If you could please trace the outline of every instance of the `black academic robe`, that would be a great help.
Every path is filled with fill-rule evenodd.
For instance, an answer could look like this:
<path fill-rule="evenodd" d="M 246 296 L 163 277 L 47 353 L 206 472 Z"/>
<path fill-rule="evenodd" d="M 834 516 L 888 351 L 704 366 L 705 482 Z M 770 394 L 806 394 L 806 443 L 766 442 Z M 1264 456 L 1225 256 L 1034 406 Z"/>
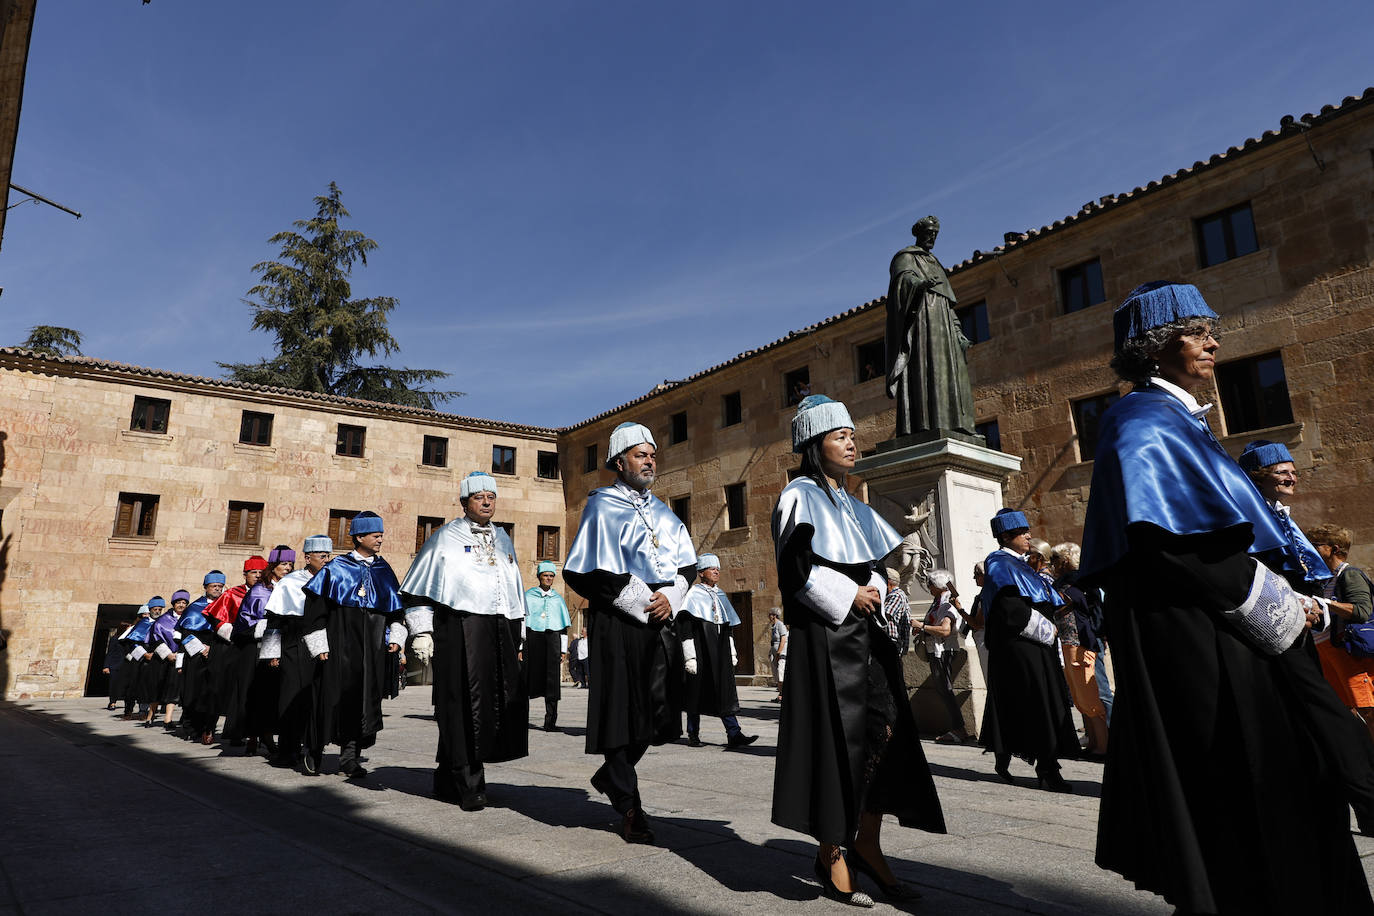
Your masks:
<path fill-rule="evenodd" d="M 1286 672 L 1293 660 L 1260 653 L 1219 614 L 1243 604 L 1253 581 L 1254 562 L 1245 554 L 1252 536 L 1246 525 L 1202 535 L 1178 536 L 1140 522 L 1129 529 L 1129 552 L 1093 582 L 1104 587 L 1117 681 L 1099 820 L 1097 862 L 1188 912 L 1229 914 L 1372 913 L 1374 908 L 1350 832 L 1348 807 L 1334 786 L 1331 768 L 1307 727 L 1305 700 L 1291 689 Z M 1284 655 L 1306 651 L 1299 640 Z"/>
<path fill-rule="evenodd" d="M 323 743 L 347 744 L 356 741 L 361 749 L 372 746 L 382 726 L 382 699 L 397 693 L 390 677 L 396 666 L 388 651 L 388 625 L 402 619 L 400 609 L 387 615 L 363 608 L 339 605 L 322 596 L 306 592 L 305 629 L 307 633 L 324 628 L 328 639 L 328 659 L 319 665 L 319 678 L 316 685 L 315 738 Z"/>
<path fill-rule="evenodd" d="M 1055 760 L 1078 756 L 1079 747 L 1065 675 L 1054 646 L 1046 646 L 1018 635 L 1030 623 L 1032 606 L 1012 585 L 1000 589 L 985 610 L 985 644 L 988 650 L 988 704 L 983 722 L 982 743 L 997 755 L 1011 754 L 1049 770 L 1056 770 Z M 1046 604 L 1033 606 L 1053 622 L 1055 611 Z"/>
<path fill-rule="evenodd" d="M 680 641 L 693 640 L 696 654 L 697 675 L 686 675 L 684 692 L 685 710 L 690 714 L 715 716 L 736 715 L 740 709 L 730 649 L 732 627 L 705 621 L 684 611 L 675 617 L 675 628 Z"/>
<path fill-rule="evenodd" d="M 854 581 L 856 590 L 870 581 L 873 565 L 837 565 L 816 556 L 810 551 L 811 527 L 802 524 L 780 550 L 779 575 L 785 621 L 789 627 L 786 678 L 779 731 L 771 819 L 777 825 L 811 835 L 820 842 L 838 845 L 852 844 L 861 812 L 895 814 L 902 825 L 939 833 L 946 832 L 941 806 L 910 707 L 896 645 L 875 619 L 850 613 L 839 625 L 831 624 L 795 599 L 816 563 L 832 567 Z"/>
<path fill-rule="evenodd" d="M 589 666 L 597 673 L 589 688 L 586 753 L 598 754 L 629 746 L 667 743 L 681 737 L 683 700 L 681 647 L 670 623 L 642 623 L 615 609 L 613 601 L 629 583 L 630 575 L 597 570 L 585 574 L 565 570 L 564 577 L 569 586 L 588 601 Z M 696 576 L 695 564 L 680 568 L 678 573 L 690 584 Z M 671 583 L 646 583 L 652 592 Z"/>
<path fill-rule="evenodd" d="M 531 698 L 543 698 L 557 702 L 561 699 L 562 637 L 567 631 L 563 629 L 542 631 L 527 630 L 522 652 L 526 697 Z"/>
<path fill-rule="evenodd" d="M 304 643 L 305 623 L 303 616 L 281 616 L 268 614 L 268 628 L 278 630 L 281 642 L 276 713 L 282 753 L 295 754 L 308 734 L 313 734 L 315 687 L 321 662 L 317 661 Z M 324 740 L 311 740 L 310 747 L 322 746 Z"/>
<path fill-rule="evenodd" d="M 528 756 L 528 701 L 523 688 L 518 651 L 520 622 L 499 615 L 463 613 L 426 599 L 407 599 L 432 606 L 434 613 L 433 700 L 439 733 L 436 761 L 443 772 Z"/>

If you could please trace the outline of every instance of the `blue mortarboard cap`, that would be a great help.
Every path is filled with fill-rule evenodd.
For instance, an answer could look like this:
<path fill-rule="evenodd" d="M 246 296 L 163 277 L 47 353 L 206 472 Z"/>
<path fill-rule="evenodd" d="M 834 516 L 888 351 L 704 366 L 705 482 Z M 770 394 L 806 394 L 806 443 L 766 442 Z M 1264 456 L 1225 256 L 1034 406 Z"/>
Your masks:
<path fill-rule="evenodd" d="M 369 511 L 361 511 L 351 520 L 349 530 L 350 536 L 359 536 L 372 533 L 384 532 L 383 520 L 377 513 Z"/>
<path fill-rule="evenodd" d="M 997 513 L 991 520 L 991 529 L 994 536 L 999 537 L 1011 531 L 1030 528 L 1029 522 L 1023 512 L 1014 509 L 1004 508 Z"/>
<path fill-rule="evenodd" d="M 1114 350 L 1120 353 L 1125 341 L 1139 336 L 1151 329 L 1184 318 L 1219 318 L 1216 312 L 1208 306 L 1199 290 L 1194 285 L 1164 281 L 1154 281 L 1137 286 L 1116 309 L 1113 316 Z"/>
<path fill-rule="evenodd" d="M 464 477 L 460 484 L 460 498 L 466 498 L 477 492 L 490 492 L 494 495 L 498 494 L 497 482 L 491 475 L 484 471 L 476 470 Z"/>
<path fill-rule="evenodd" d="M 557 573 L 557 568 L 555 563 L 551 561 L 546 560 L 539 562 L 537 569 L 537 574 L 541 575 L 547 572 L 550 573 Z"/>
<path fill-rule="evenodd" d="M 154 596 L 148 600 L 147 605 L 150 608 L 166 608 L 166 602 L 162 596 Z"/>
<path fill-rule="evenodd" d="M 697 568 L 699 572 L 714 568 L 719 569 L 722 567 L 717 556 L 713 554 L 707 553 L 698 556 Z"/>
<path fill-rule="evenodd" d="M 1284 462 L 1292 462 L 1293 458 L 1284 444 L 1260 439 L 1249 442 L 1245 447 L 1237 460 L 1242 469 L 1248 472 Z"/>
<path fill-rule="evenodd" d="M 212 570 L 206 574 L 203 580 L 203 585 L 216 584 L 226 584 L 227 580 L 224 572 L 217 570 Z"/>
<path fill-rule="evenodd" d="M 615 470 L 615 460 L 627 450 L 642 443 L 646 443 L 657 448 L 656 443 L 650 430 L 645 426 L 637 422 L 627 421 L 616 426 L 609 438 L 608 450 L 605 467 L 610 470 Z"/>
<path fill-rule="evenodd" d="M 303 552 L 307 553 L 322 552 L 333 552 L 333 541 L 328 535 L 318 534 L 304 538 Z"/>

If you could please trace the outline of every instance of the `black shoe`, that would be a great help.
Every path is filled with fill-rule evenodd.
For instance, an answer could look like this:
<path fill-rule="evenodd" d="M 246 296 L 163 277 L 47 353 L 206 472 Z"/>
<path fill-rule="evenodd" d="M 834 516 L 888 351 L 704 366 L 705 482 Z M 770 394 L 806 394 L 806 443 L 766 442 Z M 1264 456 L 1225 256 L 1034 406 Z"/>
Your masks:
<path fill-rule="evenodd" d="M 876 871 L 861 854 L 853 851 L 849 863 L 851 868 L 864 874 L 875 883 L 884 897 L 890 900 L 914 900 L 919 899 L 923 896 L 917 891 L 899 880 L 892 884 L 885 884 L 878 875 Z"/>
<path fill-rule="evenodd" d="M 609 798 L 611 795 L 611 785 L 602 767 L 597 770 L 590 779 L 590 783 L 595 790 Z"/>
<path fill-rule="evenodd" d="M 1051 792 L 1068 794 L 1074 792 L 1072 785 L 1063 779 L 1062 775 L 1056 772 L 1052 774 L 1041 776 L 1037 776 L 1037 787 L 1046 789 Z"/>
<path fill-rule="evenodd" d="M 635 843 L 652 844 L 655 838 L 646 818 L 640 808 L 631 808 L 623 817 L 621 832 L 622 838 L 628 843 Z"/>
<path fill-rule="evenodd" d="M 350 760 L 341 764 L 339 772 L 349 779 L 362 779 L 367 777 L 368 773 L 366 768 L 355 760 Z"/>
<path fill-rule="evenodd" d="M 741 732 L 737 733 L 728 737 L 727 744 L 727 749 L 744 747 L 752 744 L 758 739 L 758 735 L 746 735 Z"/>
<path fill-rule="evenodd" d="M 547 732 L 556 732 L 559 730 L 554 723 L 547 723 L 543 726 L 543 730 Z"/>
<path fill-rule="evenodd" d="M 853 906 L 864 908 L 873 908 L 875 904 L 871 897 L 861 891 L 856 890 L 846 893 L 839 890 L 834 884 L 830 877 L 830 870 L 817 858 L 814 863 L 814 869 L 816 877 L 820 881 L 823 895 L 828 898 Z"/>
<path fill-rule="evenodd" d="M 483 809 L 487 804 L 487 796 L 482 792 L 478 792 L 465 798 L 461 798 L 458 803 L 460 808 L 465 811 L 475 811 Z"/>
<path fill-rule="evenodd" d="M 697 735 L 689 735 L 687 745 L 694 748 L 705 746 L 704 744 Z"/>
<path fill-rule="evenodd" d="M 302 770 L 305 776 L 316 776 L 320 775 L 320 758 L 317 756 L 307 751 L 302 758 Z"/>
<path fill-rule="evenodd" d="M 1007 766 L 995 766 L 995 773 L 1010 785 L 1017 785 L 1015 778 L 1011 775 Z"/>

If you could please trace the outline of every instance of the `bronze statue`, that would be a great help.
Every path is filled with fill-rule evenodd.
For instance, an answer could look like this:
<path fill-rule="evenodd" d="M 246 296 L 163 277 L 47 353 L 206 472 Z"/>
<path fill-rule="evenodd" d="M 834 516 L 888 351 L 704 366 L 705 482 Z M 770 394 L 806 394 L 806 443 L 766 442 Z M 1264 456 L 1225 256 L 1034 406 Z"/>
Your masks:
<path fill-rule="evenodd" d="M 974 406 L 965 353 L 972 343 L 965 337 L 953 308 L 956 298 L 944 268 L 931 252 L 940 227 L 935 216 L 925 216 L 911 228 L 916 244 L 898 251 L 891 260 L 886 309 L 887 394 L 897 400 L 896 438 L 919 433 L 943 434 L 950 431 L 974 435 Z"/>

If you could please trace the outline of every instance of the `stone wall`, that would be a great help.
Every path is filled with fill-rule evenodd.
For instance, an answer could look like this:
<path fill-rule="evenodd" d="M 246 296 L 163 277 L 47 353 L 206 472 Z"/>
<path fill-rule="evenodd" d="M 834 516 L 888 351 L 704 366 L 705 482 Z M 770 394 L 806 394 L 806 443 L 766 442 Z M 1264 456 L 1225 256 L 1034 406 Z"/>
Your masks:
<path fill-rule="evenodd" d="M 4 435 L 0 498 L 6 552 L 0 589 L 0 626 L 10 632 L 5 688 L 9 697 L 81 694 L 99 605 L 139 605 L 156 593 L 168 597 L 180 587 L 196 595 L 205 570 L 223 568 L 233 584 L 245 558 L 281 542 L 299 549 L 304 536 L 327 530 L 330 510 L 377 510 L 388 524 L 384 555 L 402 576 L 415 550 L 417 516 L 453 518 L 459 515 L 458 480 L 471 469 L 491 470 L 493 444 L 516 447 L 516 476 L 499 476 L 498 521 L 515 523 L 516 551 L 532 583 L 537 525 L 563 526 L 562 484 L 535 476 L 537 450 L 556 451 L 555 431 L 470 420 L 432 412 L 419 419 L 378 405 L 319 404 L 304 396 L 212 388 L 175 378 L 140 376 L 0 355 L 0 434 Z M 160 500 L 152 538 L 113 538 L 119 492 L 157 494 Z M 229 500 L 264 503 L 259 545 L 224 544 Z M 131 408 L 136 395 L 169 399 L 172 406 L 167 434 L 130 431 Z M 240 417 L 245 409 L 274 414 L 271 446 L 239 444 Z M 367 427 L 363 458 L 334 454 L 339 422 Z M 423 435 L 449 438 L 447 468 L 420 466 Z"/>
<path fill-rule="evenodd" d="M 1238 431 L 1219 405 L 1209 417 L 1214 430 L 1234 455 L 1253 437 L 1287 442 L 1303 475 L 1294 512 L 1304 525 L 1334 520 L 1356 531 L 1355 563 L 1374 567 L 1374 421 L 1374 254 L 1369 229 L 1374 213 L 1374 93 L 1314 117 L 1306 140 L 1290 127 L 1130 192 L 1087 204 L 1076 215 L 1036 231 L 1008 235 L 1005 245 L 952 267 L 951 278 L 961 305 L 986 300 L 991 338 L 971 348 L 969 360 L 979 422 L 998 421 L 1003 450 L 1023 457 L 1022 470 L 1007 482 L 1007 504 L 1026 509 L 1039 535 L 1053 542 L 1080 539 L 1093 463 L 1081 460 L 1073 401 L 1123 389 L 1110 369 L 1112 308 L 1137 284 L 1167 278 L 1196 283 L 1224 319 L 1219 364 L 1260 354 L 1281 353 L 1294 421 L 1273 429 Z M 699 551 L 717 552 L 723 564 L 722 588 L 753 592 L 756 674 L 766 671 L 766 609 L 779 603 L 768 522 L 772 506 L 798 460 L 789 452 L 792 409 L 784 406 L 784 374 L 806 364 L 813 390 L 847 402 L 863 450 L 891 437 L 895 414 L 879 380 L 859 381 L 855 347 L 883 336 L 884 303 L 880 300 L 849 310 L 562 432 L 568 531 L 574 531 L 587 491 L 612 479 L 608 472 L 583 473 L 584 448 L 594 443 L 603 461 L 609 431 L 625 419 L 648 424 L 659 442 L 660 480 L 653 491 L 666 500 L 691 495 L 690 526 Z M 1249 201 L 1260 249 L 1201 270 L 1195 220 Z M 1066 315 L 1060 301 L 1058 271 L 1095 257 L 1102 263 L 1106 301 Z M 747 483 L 747 527 L 725 527 L 725 485 Z M 743 423 L 722 427 L 721 397 L 741 391 Z M 670 417 L 686 411 L 689 437 L 671 445 Z M 926 609 L 924 596 L 913 597 L 914 613 Z M 943 213 L 946 225 L 960 217 Z"/>

